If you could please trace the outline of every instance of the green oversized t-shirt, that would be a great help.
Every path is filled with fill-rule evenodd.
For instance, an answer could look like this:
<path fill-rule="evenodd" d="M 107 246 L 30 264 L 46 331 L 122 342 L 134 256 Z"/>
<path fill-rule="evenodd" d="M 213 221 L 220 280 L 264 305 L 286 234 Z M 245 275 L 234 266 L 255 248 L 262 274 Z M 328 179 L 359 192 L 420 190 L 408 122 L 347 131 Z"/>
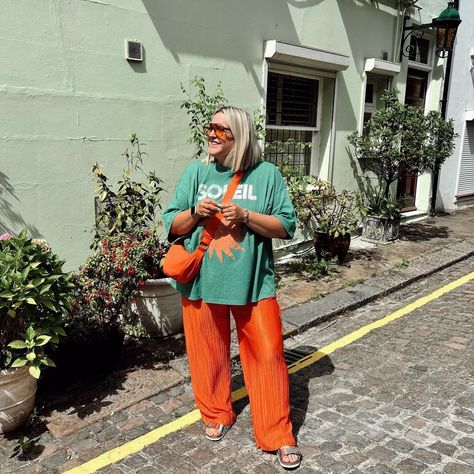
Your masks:
<path fill-rule="evenodd" d="M 204 257 L 200 272 L 194 280 L 184 285 L 175 282 L 175 286 L 181 294 L 192 300 L 201 299 L 207 303 L 243 305 L 249 302 L 255 302 L 275 295 L 275 287 L 272 245 L 272 240 L 252 231 L 244 223 L 231 226 L 225 219 L 219 225 L 212 241 Z M 293 237 L 296 225 L 295 213 L 284 181 L 279 171 L 273 164 L 262 161 L 253 168 L 246 171 L 231 201 L 242 207 L 258 213 L 276 216 L 280 220 L 287 232 L 289 238 Z M 210 198 L 220 203 L 233 176 L 233 172 L 215 162 L 207 164 L 200 161 L 194 161 L 186 169 L 177 185 L 175 193 L 163 215 L 163 222 L 171 240 L 176 237 L 169 235 L 171 225 L 176 215 L 182 211 L 189 209 L 203 199 Z M 198 226 L 189 237 L 184 240 L 185 247 L 190 253 L 198 247 L 203 226 Z"/>

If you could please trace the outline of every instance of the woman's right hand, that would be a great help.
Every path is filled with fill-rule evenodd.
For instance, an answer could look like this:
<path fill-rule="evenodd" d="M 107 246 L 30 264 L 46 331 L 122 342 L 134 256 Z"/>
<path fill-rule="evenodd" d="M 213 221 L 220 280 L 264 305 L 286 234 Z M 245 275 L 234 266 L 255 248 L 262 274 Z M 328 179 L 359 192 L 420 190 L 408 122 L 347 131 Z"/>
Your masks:
<path fill-rule="evenodd" d="M 214 216 L 219 210 L 219 206 L 217 202 L 212 199 L 206 198 L 199 202 L 195 207 L 195 211 L 197 216 L 201 218 L 206 218 Z"/>
<path fill-rule="evenodd" d="M 204 199 L 195 205 L 195 211 L 194 215 L 191 215 L 191 209 L 181 211 L 174 219 L 172 223 L 170 233 L 177 236 L 188 234 L 190 232 L 198 225 L 206 225 L 208 219 L 214 216 L 219 210 L 218 203 L 211 199 Z"/>

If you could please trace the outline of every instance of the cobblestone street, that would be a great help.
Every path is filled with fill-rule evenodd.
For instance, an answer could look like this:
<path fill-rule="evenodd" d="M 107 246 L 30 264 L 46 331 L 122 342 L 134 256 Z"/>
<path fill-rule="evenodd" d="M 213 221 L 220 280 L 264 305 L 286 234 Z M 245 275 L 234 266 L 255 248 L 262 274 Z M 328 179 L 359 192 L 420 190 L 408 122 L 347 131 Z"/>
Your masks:
<path fill-rule="evenodd" d="M 300 473 L 474 473 L 474 366 L 473 331 L 474 283 L 473 279 L 440 297 L 434 294 L 430 302 L 352 342 L 346 340 L 339 348 L 317 362 L 291 375 L 292 420 L 304 458 Z M 36 459 L 13 457 L 4 450 L 0 473 L 9 473 L 98 472 L 114 474 L 127 473 L 257 473 L 282 472 L 273 453 L 261 453 L 254 445 L 247 397 L 236 403 L 238 419 L 223 441 L 215 443 L 205 440 L 200 422 L 170 434 L 132 455 L 115 458 L 115 464 L 102 464 L 102 469 L 88 465 L 81 471 L 81 465 L 117 447 L 125 454 L 128 442 L 147 435 L 151 430 L 175 422 L 194 410 L 192 392 L 189 384 L 183 383 L 56 441 L 48 441 L 48 433 L 42 435 L 43 451 Z M 474 271 L 474 256 L 353 311 L 348 312 L 285 340 L 286 349 L 301 354 L 313 353 L 368 325 L 385 317 L 442 287 Z M 15 442 L 13 438 L 1 448 L 9 451 Z M 242 380 L 235 379 L 234 390 L 242 385 Z"/>
<path fill-rule="evenodd" d="M 292 410 L 295 431 L 305 459 L 299 472 L 350 473 L 470 473 L 474 471 L 474 384 L 473 323 L 474 285 L 472 281 L 343 348 L 291 376 Z M 234 472 L 251 473 L 282 472 L 273 454 L 257 452 L 253 444 L 248 403 L 247 399 L 238 403 L 239 419 L 222 442 L 213 444 L 204 439 L 200 422 L 172 434 L 117 464 L 100 470 L 107 473 L 198 472 Z M 288 341 L 292 347 L 305 351 L 315 350 L 345 335 L 474 270 L 472 258 L 431 277 L 321 327 L 314 328 Z"/>

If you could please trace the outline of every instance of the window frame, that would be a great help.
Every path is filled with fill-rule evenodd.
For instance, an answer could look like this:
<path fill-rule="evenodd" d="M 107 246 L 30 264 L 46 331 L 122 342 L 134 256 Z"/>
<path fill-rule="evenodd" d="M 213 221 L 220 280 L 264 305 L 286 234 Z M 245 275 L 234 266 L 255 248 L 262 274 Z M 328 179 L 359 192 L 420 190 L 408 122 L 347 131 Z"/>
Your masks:
<path fill-rule="evenodd" d="M 322 109 L 323 82 L 325 77 L 335 78 L 335 74 L 330 72 L 315 71 L 302 67 L 291 65 L 267 62 L 267 67 L 265 73 L 265 94 L 263 100 L 263 109 L 264 115 L 266 118 L 268 85 L 268 78 L 270 73 L 306 78 L 318 81 L 318 95 L 316 107 L 316 123 L 314 127 L 303 126 L 273 125 L 267 125 L 266 120 L 264 126 L 265 130 L 272 130 L 312 132 L 311 146 L 309 164 L 309 171 L 312 175 L 318 169 L 319 161 L 319 149 L 321 125 Z"/>

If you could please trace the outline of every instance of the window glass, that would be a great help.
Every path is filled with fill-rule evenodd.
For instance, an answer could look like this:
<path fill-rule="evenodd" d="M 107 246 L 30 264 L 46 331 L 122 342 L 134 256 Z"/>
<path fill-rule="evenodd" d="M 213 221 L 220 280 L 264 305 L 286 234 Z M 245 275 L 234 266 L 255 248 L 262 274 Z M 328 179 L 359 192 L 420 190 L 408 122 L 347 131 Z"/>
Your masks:
<path fill-rule="evenodd" d="M 420 63 L 427 64 L 428 61 L 430 42 L 428 39 L 422 38 L 418 38 L 414 35 L 411 35 L 410 40 L 410 47 L 411 45 L 409 57 L 410 61 L 415 61 Z"/>
<path fill-rule="evenodd" d="M 317 110 L 319 87 L 319 80 L 291 75 L 270 72 L 268 78 L 266 114 L 265 159 L 280 167 L 289 166 L 302 175 L 309 174 L 311 166 L 312 147 L 317 129 Z"/>
<path fill-rule="evenodd" d="M 268 80 L 267 101 L 267 125 L 294 126 L 315 127 L 316 125 L 319 80 L 269 72 Z"/>

